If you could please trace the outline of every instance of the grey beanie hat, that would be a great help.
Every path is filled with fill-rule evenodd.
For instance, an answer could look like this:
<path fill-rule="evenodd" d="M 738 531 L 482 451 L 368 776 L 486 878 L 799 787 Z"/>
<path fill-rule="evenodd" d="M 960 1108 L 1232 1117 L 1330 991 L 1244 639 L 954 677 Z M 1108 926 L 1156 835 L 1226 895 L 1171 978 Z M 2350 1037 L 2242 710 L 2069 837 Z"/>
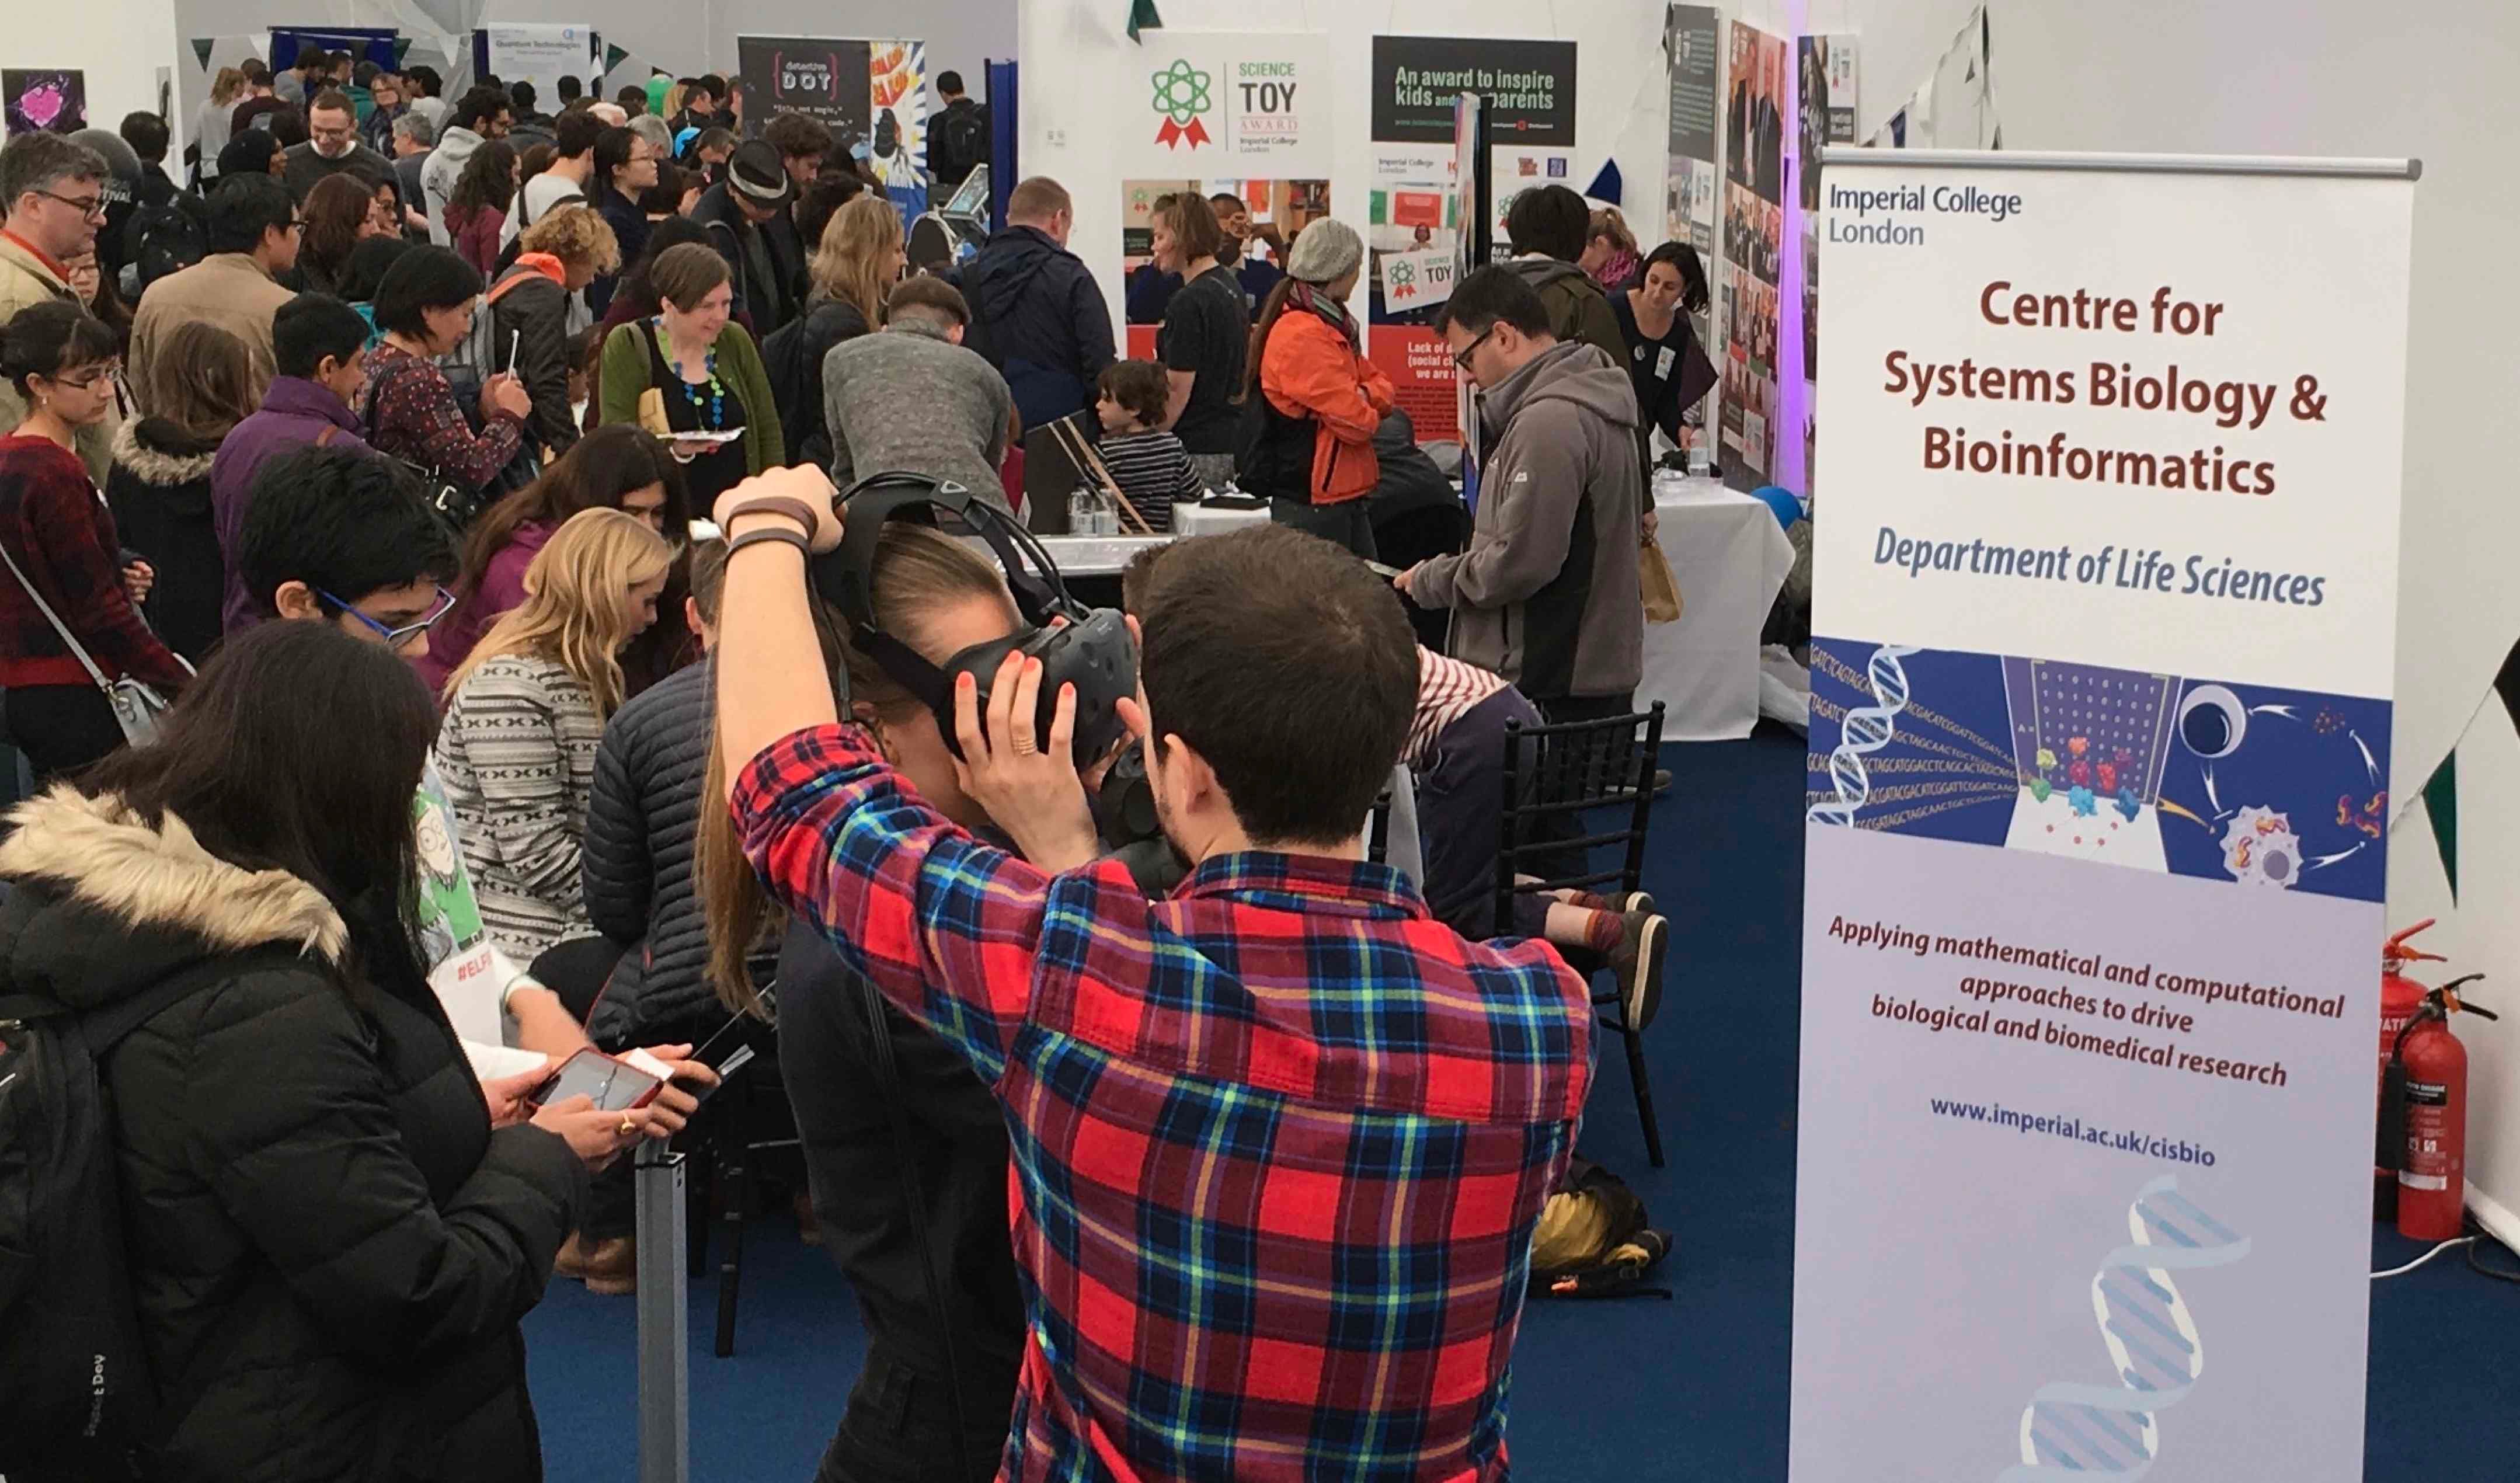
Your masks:
<path fill-rule="evenodd" d="M 1304 226 L 1290 249 L 1286 269 L 1288 276 L 1308 284 L 1327 285 L 1357 269 L 1365 257 L 1364 244 L 1354 229 L 1335 219 L 1324 217 Z"/>

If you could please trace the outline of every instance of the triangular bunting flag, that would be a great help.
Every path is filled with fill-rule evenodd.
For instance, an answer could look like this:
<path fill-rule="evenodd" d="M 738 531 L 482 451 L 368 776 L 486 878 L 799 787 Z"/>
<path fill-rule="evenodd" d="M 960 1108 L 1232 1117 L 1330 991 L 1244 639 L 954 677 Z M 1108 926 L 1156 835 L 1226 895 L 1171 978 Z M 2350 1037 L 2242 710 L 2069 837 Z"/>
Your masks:
<path fill-rule="evenodd" d="M 624 48 L 607 43 L 606 49 L 606 63 L 604 70 L 608 73 L 618 67 L 629 55 Z"/>
<path fill-rule="evenodd" d="M 2458 876 L 2456 777 L 2455 748 L 2446 757 L 2424 786 L 2422 793 L 2433 835 L 2454 905 L 2457 899 Z"/>
<path fill-rule="evenodd" d="M 1622 172 L 1614 160 L 1605 160 L 1593 182 L 1584 193 L 1587 197 L 1616 206 L 1623 205 L 1623 181 Z"/>
<path fill-rule="evenodd" d="M 198 65 L 203 68 L 207 68 L 215 38 L 192 38 L 191 45 L 196 56 Z"/>
<path fill-rule="evenodd" d="M 1132 0 L 1126 26 L 1127 35 L 1134 42 L 1139 41 L 1142 29 L 1161 28 L 1163 24 L 1153 0 Z"/>

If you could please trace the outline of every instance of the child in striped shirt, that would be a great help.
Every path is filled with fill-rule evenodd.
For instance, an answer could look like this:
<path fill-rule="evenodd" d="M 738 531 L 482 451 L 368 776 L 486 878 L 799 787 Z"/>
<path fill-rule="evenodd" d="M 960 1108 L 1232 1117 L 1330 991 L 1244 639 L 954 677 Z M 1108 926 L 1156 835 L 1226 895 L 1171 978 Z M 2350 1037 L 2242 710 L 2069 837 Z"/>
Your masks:
<path fill-rule="evenodd" d="M 1115 483 L 1157 534 L 1172 530 L 1171 510 L 1176 502 L 1197 500 L 1203 490 L 1179 438 L 1170 431 L 1156 430 L 1166 413 L 1170 386 L 1163 367 L 1151 361 L 1125 360 L 1106 368 L 1099 379 L 1097 412 L 1102 432 L 1097 450 Z"/>

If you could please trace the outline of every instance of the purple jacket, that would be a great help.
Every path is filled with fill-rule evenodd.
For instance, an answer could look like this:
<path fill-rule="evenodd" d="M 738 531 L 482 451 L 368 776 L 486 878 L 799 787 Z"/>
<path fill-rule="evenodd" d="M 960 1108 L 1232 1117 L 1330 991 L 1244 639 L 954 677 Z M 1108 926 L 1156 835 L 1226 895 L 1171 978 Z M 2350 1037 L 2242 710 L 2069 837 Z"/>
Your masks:
<path fill-rule="evenodd" d="M 239 564 L 242 531 L 253 475 L 269 458 L 290 448 L 319 441 L 328 427 L 338 429 L 327 445 L 367 451 L 358 417 L 334 392 L 308 379 L 281 376 L 270 382 L 262 406 L 228 433 L 215 456 L 210 476 L 215 529 L 225 574 L 223 632 L 232 636 L 261 621 L 262 614 L 247 592 Z"/>
<path fill-rule="evenodd" d="M 442 704 L 445 682 L 498 619 L 524 604 L 524 576 L 527 567 L 558 527 L 548 521 L 521 522 L 511 533 L 507 542 L 489 559 L 477 584 L 430 631 L 428 652 L 414 661 L 414 667 Z"/>

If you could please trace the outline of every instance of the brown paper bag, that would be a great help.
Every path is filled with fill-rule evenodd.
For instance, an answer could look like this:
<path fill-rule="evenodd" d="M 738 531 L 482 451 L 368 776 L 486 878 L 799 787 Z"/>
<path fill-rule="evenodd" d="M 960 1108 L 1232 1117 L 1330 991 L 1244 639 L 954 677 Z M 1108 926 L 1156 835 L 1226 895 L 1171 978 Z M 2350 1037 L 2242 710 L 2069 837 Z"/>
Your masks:
<path fill-rule="evenodd" d="M 670 440 L 674 434 L 666 414 L 661 388 L 650 387 L 640 393 L 637 406 L 637 421 L 641 427 L 662 439 Z"/>
<path fill-rule="evenodd" d="M 1645 622 L 1658 624 L 1677 621 L 1683 613 L 1683 598 L 1671 568 L 1653 535 L 1647 533 L 1642 540 L 1640 559 L 1640 576 Z"/>

